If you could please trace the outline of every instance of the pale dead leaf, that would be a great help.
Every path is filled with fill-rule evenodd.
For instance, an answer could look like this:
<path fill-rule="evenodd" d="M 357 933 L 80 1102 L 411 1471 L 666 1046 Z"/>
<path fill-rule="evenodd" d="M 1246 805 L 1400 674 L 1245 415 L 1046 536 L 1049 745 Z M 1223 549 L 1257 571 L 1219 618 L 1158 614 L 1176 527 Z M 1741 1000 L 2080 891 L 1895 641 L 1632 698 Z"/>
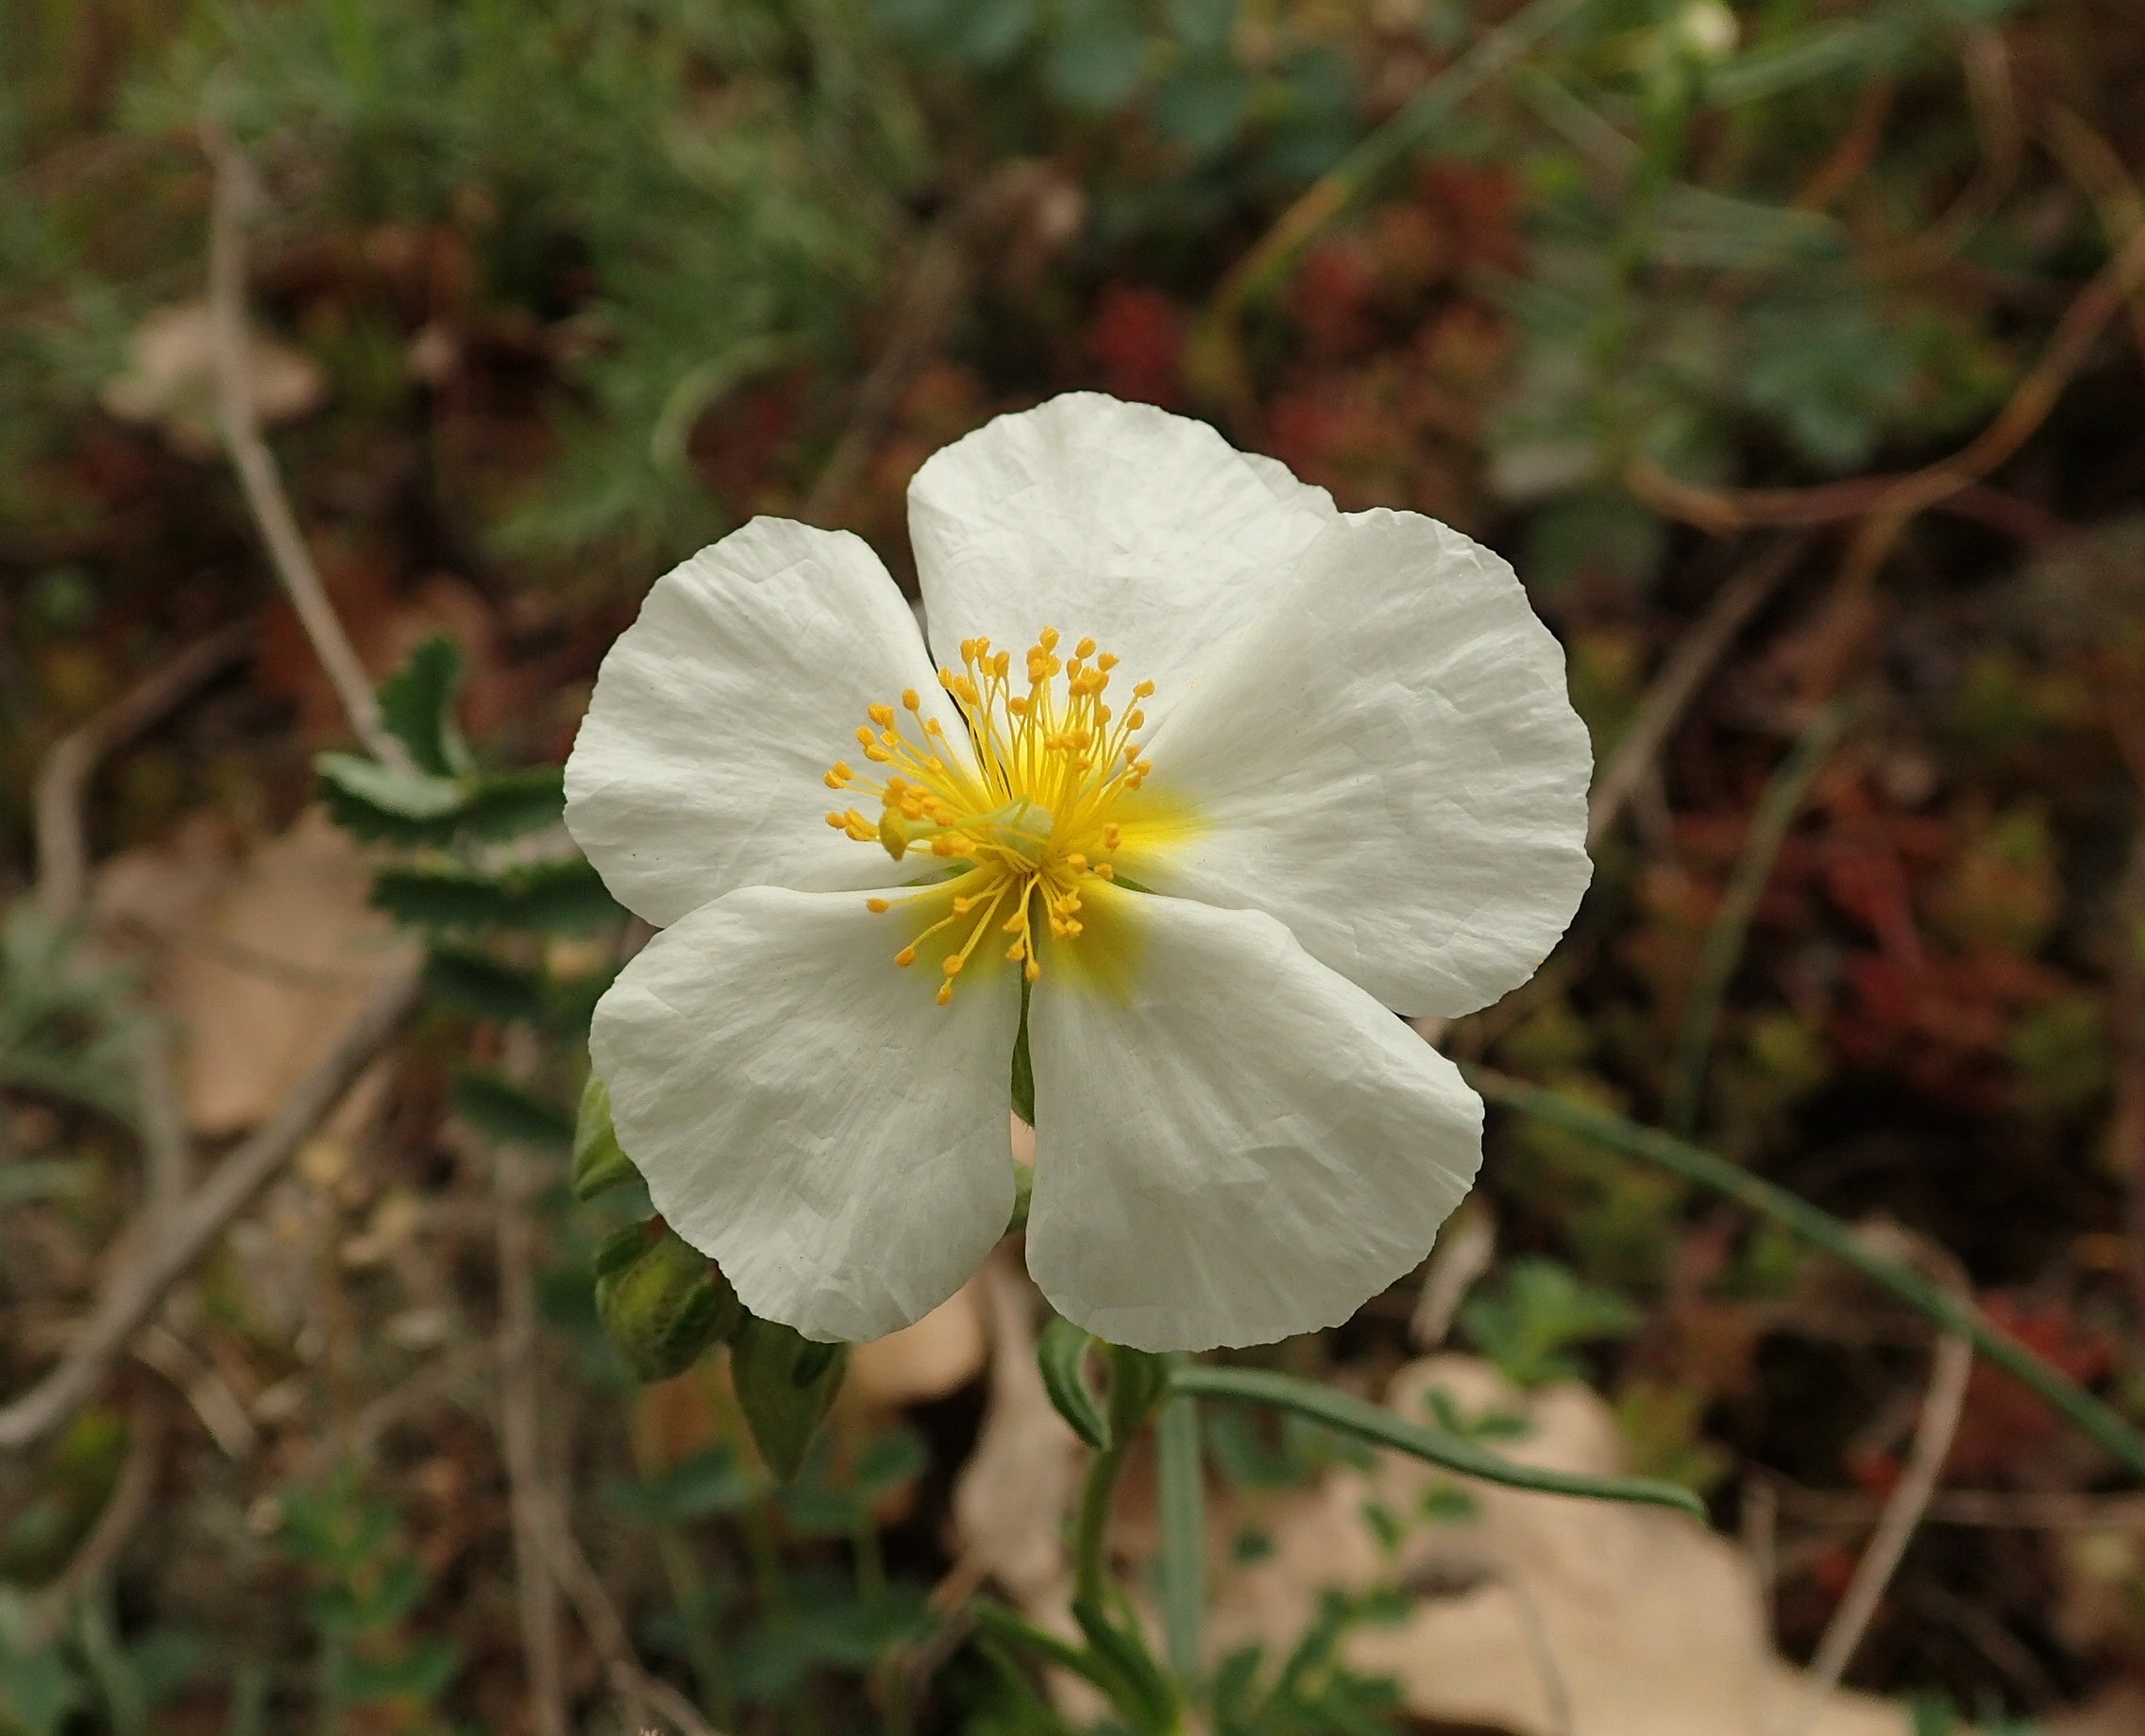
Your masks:
<path fill-rule="evenodd" d="M 1362 1514 L 1369 1502 L 1408 1516 L 1443 1474 L 1391 1453 L 1370 1474 L 1343 1473 L 1261 1515 L 1274 1553 L 1224 1582 L 1208 1635 L 1215 1657 L 1251 1641 L 1285 1651 L 1309 1626 L 1322 1587 L 1360 1589 L 1392 1581 L 1466 1589 L 1423 1599 L 1400 1626 L 1362 1631 L 1349 1644 L 1357 1667 L 1397 1679 L 1409 1711 L 1423 1717 L 1545 1736 L 1558 1731 L 1544 1650 L 1572 1707 L 1574 1736 L 1766 1736 L 1796 1706 L 1802 1676 L 1771 1650 L 1754 1575 L 1739 1547 L 1695 1522 L 1663 1510 L 1541 1495 L 1470 1483 L 1479 1515 L 1464 1524 L 1415 1525 L 1393 1562 L 1385 1559 Z M 1424 1419 L 1426 1392 L 1441 1387 L 1464 1414 L 1516 1410 L 1534 1425 L 1530 1439 L 1497 1444 L 1511 1458 L 1605 1475 L 1622 1469 L 1613 1416 L 1598 1395 L 1572 1384 L 1523 1397 L 1475 1358 L 1443 1356 L 1413 1363 L 1395 1378 L 1387 1401 L 1401 1415 Z M 1860 1694 L 1836 1694 L 1808 1736 L 1905 1736 L 1904 1710 Z M 1214 1534 L 1233 1534 L 1225 1516 Z"/>
<path fill-rule="evenodd" d="M 110 866 L 101 879 L 97 908 L 110 919 L 125 915 L 165 945 L 156 996 L 178 1027 L 178 1054 L 189 1125 L 209 1138 L 240 1133 L 267 1118 L 387 978 L 414 964 L 417 949 L 367 903 L 369 875 L 362 851 L 317 809 L 309 809 L 280 836 L 267 841 L 210 882 L 200 849 L 129 853 Z M 162 855 L 184 895 L 160 901 L 153 891 L 158 856 Z"/>
<path fill-rule="evenodd" d="M 954 1487 L 953 1511 L 959 1554 L 976 1577 L 992 1577 L 1024 1606 L 1044 1601 L 1067 1581 L 1062 1523 L 1072 1499 L 1080 1452 L 1078 1441 L 1050 1402 L 1037 1364 L 1033 1292 L 1009 1244 L 1000 1244 L 976 1279 L 989 1328 L 991 1390 L 977 1445 Z"/>
<path fill-rule="evenodd" d="M 925 1403 L 957 1391 L 981 1373 L 987 1360 L 986 1322 L 979 1280 L 974 1279 L 915 1324 L 877 1340 L 855 1345 L 851 1354 L 847 1385 L 856 1402 L 883 1411 Z"/>
<path fill-rule="evenodd" d="M 207 458 L 216 451 L 213 324 L 206 302 L 167 305 L 145 315 L 129 339 L 127 369 L 105 384 L 99 401 L 115 418 L 140 424 L 159 424 L 175 448 L 191 457 Z M 321 370 L 301 351 L 255 329 L 247 333 L 248 379 L 258 418 L 263 427 L 302 416 L 317 407 L 326 394 Z"/>

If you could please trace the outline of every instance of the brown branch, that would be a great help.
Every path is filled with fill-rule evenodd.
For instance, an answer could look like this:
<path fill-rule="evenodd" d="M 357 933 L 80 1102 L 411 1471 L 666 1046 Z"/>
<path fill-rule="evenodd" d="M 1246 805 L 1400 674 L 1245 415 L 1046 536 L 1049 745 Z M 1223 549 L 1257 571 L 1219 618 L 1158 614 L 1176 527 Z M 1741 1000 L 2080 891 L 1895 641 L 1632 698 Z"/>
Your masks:
<path fill-rule="evenodd" d="M 1717 590 L 1705 611 L 1679 641 L 1649 689 L 1636 716 L 1603 766 L 1589 801 L 1587 843 L 1594 846 L 1608 833 L 1656 760 L 1685 712 L 1745 626 L 1775 591 L 1803 551 L 1803 540 L 1794 537 L 1780 542 L 1743 567 Z"/>
<path fill-rule="evenodd" d="M 99 1515 L 59 1574 L 35 1592 L 30 1615 L 33 1637 L 50 1643 L 59 1637 L 76 1600 L 107 1576 L 147 1512 L 155 1488 L 163 1436 L 160 1410 L 155 1404 L 140 1403 L 131 1411 L 129 1449 L 119 1476 Z"/>
<path fill-rule="evenodd" d="M 44 1440 L 65 1424 L 94 1392 L 110 1363 L 160 1306 L 169 1292 L 214 1245 L 229 1223 L 287 1164 L 312 1131 L 414 1012 L 420 998 L 419 980 L 414 971 L 393 980 L 363 1009 L 331 1051 L 302 1078 L 272 1121 L 223 1159 L 204 1183 L 172 1212 L 160 1234 L 144 1235 L 143 1254 L 120 1266 L 60 1361 L 27 1391 L 0 1409 L 0 1451 L 22 1451 Z"/>
<path fill-rule="evenodd" d="M 84 812 L 89 786 L 100 763 L 108 754 L 151 726 L 229 666 L 251 639 L 252 625 L 243 621 L 224 627 L 188 644 L 110 705 L 60 738 L 45 760 L 36 785 L 34 815 L 39 899 L 46 916 L 57 924 L 72 921 L 80 912 L 86 895 L 89 864 Z"/>
<path fill-rule="evenodd" d="M 1946 1332 L 1935 1343 L 1931 1373 L 1905 1465 L 1813 1659 L 1807 1689 L 1787 1728 L 1788 1736 L 1802 1736 L 1816 1725 L 1878 1610 L 1884 1592 L 1930 1505 L 1961 1419 L 1973 1356 L 1972 1341 L 1963 1333 Z M 1923 1260 L 1941 1265 L 1951 1287 L 1964 1291 L 1964 1281 L 1951 1262 L 1932 1250 L 1922 1251 Z"/>
<path fill-rule="evenodd" d="M 251 388 L 247 340 L 245 226 L 261 196 L 250 164 L 221 126 L 205 118 L 200 136 L 214 171 L 209 293 L 217 428 L 272 565 L 356 735 L 373 756 L 400 771 L 412 768 L 407 752 L 382 723 L 369 677 L 333 610 L 260 426 Z"/>
<path fill-rule="evenodd" d="M 2015 453 L 2043 422 L 2111 319 L 2145 283 L 2145 230 L 2138 231 L 2069 304 L 2040 357 L 1990 424 L 1957 452 L 1920 470 L 1803 488 L 1715 490 L 1681 480 L 1643 456 L 1626 463 L 1624 480 L 1637 497 L 1662 514 L 1721 536 L 1763 525 L 1816 527 L 1866 516 L 1893 527 L 1966 491 Z"/>

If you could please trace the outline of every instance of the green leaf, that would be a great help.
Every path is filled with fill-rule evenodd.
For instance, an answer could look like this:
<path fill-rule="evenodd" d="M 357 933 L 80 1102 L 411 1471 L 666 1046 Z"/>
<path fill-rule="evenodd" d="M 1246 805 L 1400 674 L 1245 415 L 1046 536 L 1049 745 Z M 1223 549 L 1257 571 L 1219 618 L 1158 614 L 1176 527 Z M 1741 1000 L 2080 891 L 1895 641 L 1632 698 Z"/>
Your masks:
<path fill-rule="evenodd" d="M 745 1317 L 730 1285 L 714 1262 L 655 1219 L 631 1228 L 638 1239 L 637 1249 L 618 1236 L 608 1239 L 599 1253 L 595 1298 L 598 1316 L 612 1345 L 639 1379 L 650 1383 L 670 1378 L 691 1367 L 715 1342 L 736 1332 Z"/>
<path fill-rule="evenodd" d="M 1197 1400 L 1174 1395 L 1163 1406 L 1156 1425 L 1157 1493 L 1162 1537 L 1159 1559 L 1160 1597 L 1171 1669 L 1180 1682 L 1190 1683 L 1198 1674 L 1201 1626 L 1206 1597 L 1205 1492 Z"/>
<path fill-rule="evenodd" d="M 1136 1718 L 1135 1728 L 1172 1730 L 1179 1728 L 1175 1693 L 1137 1633 L 1111 1621 L 1101 1608 L 1084 1599 L 1074 1599 L 1072 1611 L 1088 1643 L 1089 1656 L 1119 1707 Z"/>
<path fill-rule="evenodd" d="M 383 724 L 407 750 L 420 771 L 442 777 L 458 777 L 473 769 L 473 760 L 452 716 L 463 673 L 462 654 L 452 638 L 435 634 L 419 643 L 403 664 L 379 688 L 378 700 Z"/>
<path fill-rule="evenodd" d="M 408 821 L 434 821 L 456 812 L 464 803 L 462 784 L 451 778 L 425 773 L 398 771 L 366 757 L 333 751 L 316 754 L 314 768 L 341 793 L 396 818 Z"/>
<path fill-rule="evenodd" d="M 545 828 L 558 821 L 564 810 L 563 767 L 536 767 L 514 771 L 483 774 L 478 778 L 464 815 L 464 825 L 472 837 L 491 841 L 503 840 Z"/>
<path fill-rule="evenodd" d="M 448 931 L 493 932 L 506 929 L 567 934 L 590 932 L 615 920 L 622 914 L 594 868 L 580 857 L 520 864 L 491 874 L 457 864 L 393 865 L 376 871 L 370 902 L 378 908 L 413 926 Z"/>
<path fill-rule="evenodd" d="M 1459 1474 L 1507 1486 L 1545 1492 L 1669 1507 L 1702 1519 L 1704 1506 L 1689 1490 L 1649 1478 L 1600 1477 L 1551 1470 L 1507 1460 L 1454 1435 L 1419 1425 L 1368 1402 L 1296 1377 L 1264 1370 L 1184 1363 L 1172 1370 L 1169 1383 L 1174 1393 L 1238 1400 L 1292 1410 L 1377 1444 L 1399 1450 Z"/>
<path fill-rule="evenodd" d="M 639 1178 L 637 1169 L 618 1143 L 611 1117 L 608 1092 L 601 1080 L 591 1070 L 584 1085 L 573 1134 L 571 1187 L 576 1198 L 586 1201 L 615 1187 Z"/>
<path fill-rule="evenodd" d="M 571 1152 L 575 1123 L 558 1109 L 501 1075 L 467 1067 L 456 1074 L 449 1092 L 454 1110 L 487 1138 L 542 1152 Z"/>
<path fill-rule="evenodd" d="M 435 944 L 428 952 L 425 968 L 426 986 L 447 1005 L 472 1018 L 509 1022 L 547 1023 L 551 1010 L 547 980 L 541 971 L 503 962 L 473 949 Z"/>
<path fill-rule="evenodd" d="M 733 1377 L 739 1402 L 759 1449 L 773 1474 L 785 1484 L 795 1478 L 812 1437 L 832 1405 L 846 1372 L 847 1345 L 826 1345 L 807 1339 L 787 1326 L 746 1314 L 732 1342 Z"/>
<path fill-rule="evenodd" d="M 1123 0 L 1074 0 L 1061 8 L 1056 34 L 1043 65 L 1044 81 L 1051 93 L 1069 107 L 1096 114 L 1120 109 L 1140 83 L 1146 57 L 1146 41 L 1139 18 Z"/>
<path fill-rule="evenodd" d="M 1089 1334 L 1061 1317 L 1054 1317 L 1040 1334 L 1038 1345 L 1038 1362 L 1050 1401 L 1082 1441 L 1097 1451 L 1107 1451 L 1112 1443 L 1109 1418 L 1086 1379 L 1085 1364 L 1092 1340 Z"/>
<path fill-rule="evenodd" d="M 1582 1374 L 1585 1365 L 1571 1353 L 1576 1346 L 1597 1340 L 1630 1335 L 1641 1319 L 1630 1302 L 1613 1292 L 1585 1284 L 1559 1262 L 1539 1256 L 1513 1261 L 1495 1285 L 1471 1295 L 1461 1311 L 1460 1322 L 1478 1349 L 1515 1386 L 1528 1390 Z"/>
<path fill-rule="evenodd" d="M 765 1481 L 743 1462 L 735 1449 L 727 1442 L 718 1442 L 635 1483 L 619 1480 L 605 1488 L 607 1505 L 629 1517 L 658 1525 L 676 1525 L 713 1516 L 740 1512 L 758 1499 Z"/>

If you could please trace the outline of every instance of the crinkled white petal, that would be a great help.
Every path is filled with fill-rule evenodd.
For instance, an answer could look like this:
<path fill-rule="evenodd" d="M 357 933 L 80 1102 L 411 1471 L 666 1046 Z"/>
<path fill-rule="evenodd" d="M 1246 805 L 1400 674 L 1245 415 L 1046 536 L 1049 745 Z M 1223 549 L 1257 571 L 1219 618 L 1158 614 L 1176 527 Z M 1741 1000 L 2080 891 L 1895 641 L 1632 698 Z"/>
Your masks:
<path fill-rule="evenodd" d="M 682 1237 L 716 1259 L 749 1309 L 819 1340 L 868 1340 L 913 1323 L 953 1294 L 1004 1232 L 1014 1198 L 1005 1107 L 1019 1010 L 1018 974 L 1003 966 L 968 973 L 949 1005 L 935 1005 L 937 973 L 891 962 L 905 936 L 899 914 L 870 913 L 861 895 L 746 887 L 694 912 L 651 940 L 600 1000 L 591 1034 L 592 1061 L 608 1087 L 620 1143 L 646 1177 L 656 1207 Z"/>
<path fill-rule="evenodd" d="M 1368 995 L 1309 955 L 1280 923 L 1261 913 L 1100 888 L 1090 897 L 1090 935 L 1107 929 L 1123 967 L 1097 975 L 1053 947 L 1030 1003 L 1029 1030 L 1036 1087 L 1037 1155 L 1027 1245 L 1030 1272 L 1058 1311 L 1108 1340 L 1155 1351 L 1258 1343 L 1338 1323 L 1420 1261 L 1478 1167 L 1481 1105 L 1454 1067 Z"/>
<path fill-rule="evenodd" d="M 566 772 L 566 826 L 618 899 L 658 926 L 741 885 L 767 884 L 815 891 L 867 886 L 887 877 L 887 861 L 824 824 L 824 814 L 851 802 L 821 781 L 837 758 L 864 767 L 853 734 L 870 702 L 897 703 L 904 688 L 915 688 L 964 753 L 967 736 L 939 687 L 910 608 L 874 553 L 855 535 L 760 517 L 658 579 L 635 621 L 607 653 Z"/>
<path fill-rule="evenodd" d="M 1156 851 L 1121 856 L 1120 871 L 1158 891 L 1277 916 L 1315 956 L 1405 1015 L 1456 1017 L 1490 1003 L 1529 977 L 1566 928 L 1592 874 L 1584 845 L 1591 743 L 1566 695 L 1563 654 L 1504 561 L 1459 532 L 1422 515 L 1383 510 L 1340 516 L 1306 552 L 1282 595 L 1149 739 L 1153 795 L 1187 805 L 1193 823 Z"/>
<path fill-rule="evenodd" d="M 1125 684 L 1151 678 L 1159 690 L 1148 710 L 1157 721 L 1195 685 L 1214 649 L 1254 615 L 1333 512 L 1325 492 L 1298 482 L 1274 461 L 1247 459 L 1205 423 L 1091 393 L 1075 393 L 996 420 L 936 453 L 918 472 L 909 493 L 911 532 L 934 648 L 950 664 L 961 640 L 983 634 L 1018 657 L 1043 625 L 1057 626 L 1072 641 L 1088 634 L 1122 659 Z"/>

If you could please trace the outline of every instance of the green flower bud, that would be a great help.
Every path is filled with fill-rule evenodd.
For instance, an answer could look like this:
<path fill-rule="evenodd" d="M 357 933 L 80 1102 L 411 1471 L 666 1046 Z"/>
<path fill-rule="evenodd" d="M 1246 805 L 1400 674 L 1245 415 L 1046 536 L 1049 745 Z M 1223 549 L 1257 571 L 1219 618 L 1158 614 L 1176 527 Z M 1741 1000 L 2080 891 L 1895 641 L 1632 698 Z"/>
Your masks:
<path fill-rule="evenodd" d="M 773 1474 L 784 1482 L 794 1480 L 814 1433 L 833 1405 L 846 1372 L 848 1345 L 809 1340 L 789 1327 L 745 1313 L 741 1329 L 732 1340 L 732 1369 L 736 1394 L 761 1453 Z"/>
<path fill-rule="evenodd" d="M 718 1340 L 732 1336 L 745 1316 L 731 1287 L 715 1263 L 690 1246 L 655 1218 L 615 1234 L 597 1254 L 595 1297 L 598 1315 L 611 1342 L 638 1378 L 649 1383 L 667 1379 L 687 1370 Z"/>

